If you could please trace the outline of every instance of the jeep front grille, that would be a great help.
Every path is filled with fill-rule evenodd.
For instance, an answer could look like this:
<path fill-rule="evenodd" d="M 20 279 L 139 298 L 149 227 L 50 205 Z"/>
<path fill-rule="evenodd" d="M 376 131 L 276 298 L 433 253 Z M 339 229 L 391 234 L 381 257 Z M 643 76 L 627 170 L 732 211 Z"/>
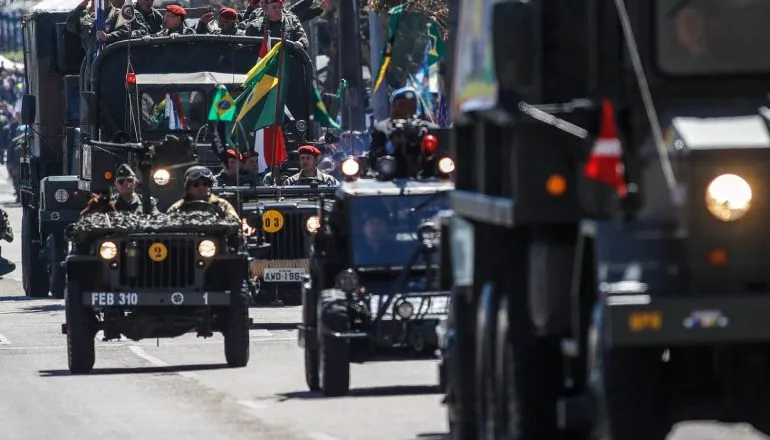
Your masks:
<path fill-rule="evenodd" d="M 120 280 L 121 286 L 139 289 L 156 289 L 183 288 L 193 286 L 195 282 L 196 258 L 196 240 L 192 238 L 134 238 L 122 240 L 120 244 L 121 253 Z M 154 243 L 162 243 L 168 250 L 166 259 L 158 262 L 151 260 L 148 253 L 149 248 Z M 130 263 L 127 256 L 127 250 L 129 243 L 136 243 L 138 253 L 135 259 L 136 269 L 136 277 L 129 277 L 129 271 Z"/>
<path fill-rule="evenodd" d="M 265 233 L 265 238 L 267 242 L 271 244 L 269 260 L 286 259 L 300 259 L 307 258 L 306 243 L 309 237 L 305 227 L 305 219 L 312 215 L 308 212 L 292 211 L 282 211 L 284 218 L 284 227 L 279 231 L 275 233 Z"/>

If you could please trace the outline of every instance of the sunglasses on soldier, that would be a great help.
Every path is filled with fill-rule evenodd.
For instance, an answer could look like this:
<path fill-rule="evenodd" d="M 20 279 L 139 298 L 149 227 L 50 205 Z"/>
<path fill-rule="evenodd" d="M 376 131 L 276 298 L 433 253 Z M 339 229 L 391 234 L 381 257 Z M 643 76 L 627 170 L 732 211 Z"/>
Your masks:
<path fill-rule="evenodd" d="M 120 178 L 116 179 L 117 184 L 122 185 L 126 183 L 132 183 L 134 182 L 134 178 L 132 177 L 129 177 L 125 178 Z"/>
<path fill-rule="evenodd" d="M 203 186 L 208 187 L 210 188 L 212 186 L 210 181 L 208 180 L 200 179 L 202 180 L 198 180 L 192 181 L 190 185 L 193 187 L 198 187 Z"/>

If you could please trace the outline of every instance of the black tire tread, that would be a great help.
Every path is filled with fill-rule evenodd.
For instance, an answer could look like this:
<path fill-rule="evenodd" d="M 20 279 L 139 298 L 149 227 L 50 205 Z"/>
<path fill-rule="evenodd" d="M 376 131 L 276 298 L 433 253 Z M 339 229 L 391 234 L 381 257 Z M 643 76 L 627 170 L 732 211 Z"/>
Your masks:
<path fill-rule="evenodd" d="M 320 346 L 319 353 L 320 369 L 320 387 L 325 396 L 340 396 L 345 395 L 349 392 L 350 384 L 350 345 L 347 339 L 338 338 L 326 333 L 325 329 L 335 332 L 348 332 L 350 328 L 346 298 L 344 292 L 335 289 L 323 290 L 319 299 L 318 318 L 318 334 Z"/>
<path fill-rule="evenodd" d="M 227 313 L 226 326 L 223 332 L 224 339 L 225 357 L 228 366 L 232 368 L 241 368 L 247 366 L 250 358 L 250 343 L 249 298 L 249 294 L 244 282 L 240 280 L 231 290 L 231 301 Z"/>
<path fill-rule="evenodd" d="M 81 290 L 76 280 L 70 279 L 67 288 L 67 296 L 65 300 L 65 311 L 67 326 L 67 346 L 68 366 L 71 374 L 86 374 L 91 372 L 95 363 L 95 337 L 94 316 L 91 310 L 83 306 Z"/>

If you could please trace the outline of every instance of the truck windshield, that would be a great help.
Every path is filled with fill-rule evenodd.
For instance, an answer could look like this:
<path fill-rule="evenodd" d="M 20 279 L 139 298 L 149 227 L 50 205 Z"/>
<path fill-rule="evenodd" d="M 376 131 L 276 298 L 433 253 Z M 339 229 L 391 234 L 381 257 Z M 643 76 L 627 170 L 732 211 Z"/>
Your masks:
<path fill-rule="evenodd" d="M 142 129 L 150 131 L 197 131 L 202 126 L 207 124 L 208 113 L 210 105 L 205 93 L 200 90 L 178 90 L 172 91 L 160 89 L 144 90 L 140 95 L 142 110 Z"/>
<path fill-rule="evenodd" d="M 668 74 L 681 75 L 734 74 L 761 73 L 770 71 L 770 27 L 767 23 L 770 16 L 770 2 L 766 0 L 655 0 L 655 7 L 657 62 L 661 70 Z"/>
<path fill-rule="evenodd" d="M 352 251 L 354 267 L 367 267 L 402 266 L 407 264 L 417 244 L 416 231 L 420 224 L 433 218 L 441 211 L 449 208 L 449 192 L 419 195 L 355 197 L 351 202 Z"/>

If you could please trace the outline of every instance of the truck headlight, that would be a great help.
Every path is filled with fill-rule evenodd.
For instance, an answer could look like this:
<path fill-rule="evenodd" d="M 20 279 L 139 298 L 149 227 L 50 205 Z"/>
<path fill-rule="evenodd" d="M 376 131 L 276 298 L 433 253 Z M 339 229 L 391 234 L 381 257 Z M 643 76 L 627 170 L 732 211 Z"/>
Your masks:
<path fill-rule="evenodd" d="M 733 174 L 724 174 L 715 178 L 707 187 L 705 200 L 708 211 L 718 219 L 727 222 L 738 220 L 746 214 L 750 207 L 752 196 L 752 191 L 750 185 L 740 176 Z"/>
<path fill-rule="evenodd" d="M 170 174 L 168 170 L 164 169 L 157 169 L 153 174 L 153 179 L 156 184 L 160 186 L 163 186 L 168 184 L 170 180 Z"/>
<path fill-rule="evenodd" d="M 314 215 L 315 216 L 311 216 L 306 220 L 305 225 L 307 231 L 311 234 L 315 234 L 320 228 L 320 221 L 319 217 Z"/>
<path fill-rule="evenodd" d="M 353 158 L 348 158 L 343 161 L 341 165 L 341 170 L 344 175 L 350 177 L 354 176 L 358 174 L 360 170 L 360 166 L 358 162 Z"/>
<path fill-rule="evenodd" d="M 99 250 L 99 254 L 103 259 L 108 260 L 114 259 L 118 253 L 118 249 L 116 243 L 109 241 L 105 241 L 100 245 Z"/>
<path fill-rule="evenodd" d="M 448 157 L 444 157 L 438 161 L 437 165 L 438 171 L 444 174 L 450 174 L 455 171 L 455 164 L 452 159 Z"/>
<path fill-rule="evenodd" d="M 216 253 L 217 248 L 215 243 L 211 240 L 206 239 L 201 241 L 198 246 L 198 251 L 201 256 L 206 258 L 213 257 Z"/>

